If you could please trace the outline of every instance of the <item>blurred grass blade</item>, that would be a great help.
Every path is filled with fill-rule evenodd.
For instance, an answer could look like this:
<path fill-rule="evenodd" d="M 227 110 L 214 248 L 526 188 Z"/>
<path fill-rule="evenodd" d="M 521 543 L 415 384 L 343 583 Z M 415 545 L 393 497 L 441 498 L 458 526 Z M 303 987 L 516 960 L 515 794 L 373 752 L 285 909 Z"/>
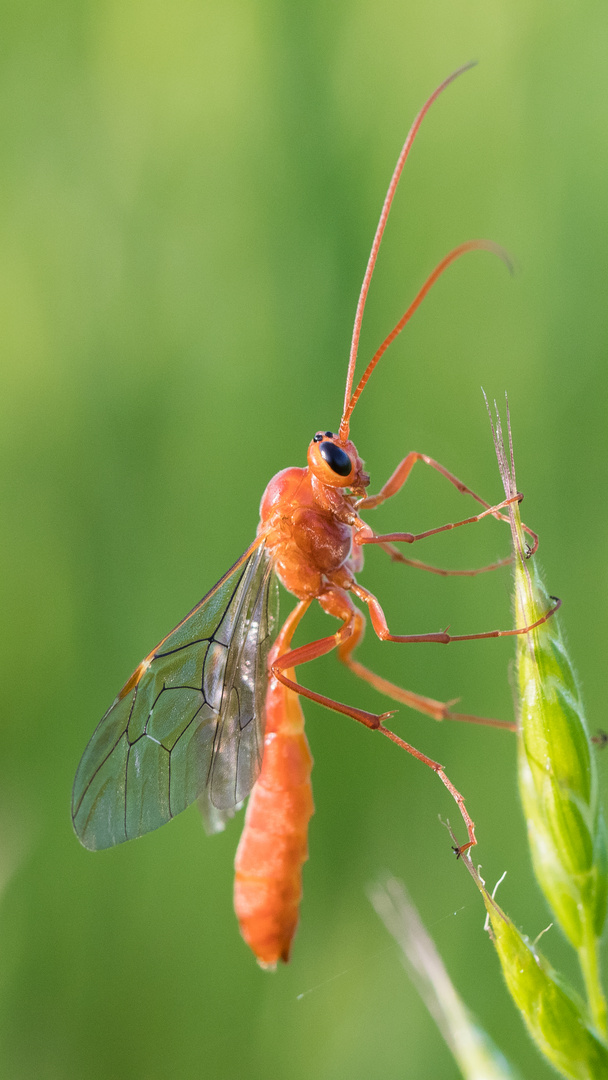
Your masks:
<path fill-rule="evenodd" d="M 435 945 L 427 931 L 404 885 L 395 879 L 389 878 L 383 885 L 377 884 L 370 892 L 371 902 L 389 932 L 401 947 L 408 972 L 451 1051 L 465 1080 L 517 1080 L 519 1074 L 513 1069 L 480 1026 L 464 1004 L 453 985 Z"/>
<path fill-rule="evenodd" d="M 605 921 L 608 878 L 605 823 L 600 806 L 595 762 L 588 736 L 580 693 L 562 635 L 556 614 L 537 629 L 518 638 L 517 660 L 520 703 L 519 781 L 535 875 L 565 935 L 578 953 L 593 1021 L 601 1035 L 606 1037 L 606 1004 L 599 978 L 598 943 Z M 516 622 L 519 627 L 537 621 L 552 603 L 526 547 L 518 503 L 509 508 L 514 548 Z M 517 492 L 508 406 L 508 456 L 504 443 L 498 410 L 493 435 L 505 491 L 508 498 Z"/>

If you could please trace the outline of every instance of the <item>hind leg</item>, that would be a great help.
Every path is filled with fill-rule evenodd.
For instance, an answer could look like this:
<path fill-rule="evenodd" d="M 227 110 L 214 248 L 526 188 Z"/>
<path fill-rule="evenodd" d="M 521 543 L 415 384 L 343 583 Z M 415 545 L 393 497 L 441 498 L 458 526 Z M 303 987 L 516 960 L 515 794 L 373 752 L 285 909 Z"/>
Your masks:
<path fill-rule="evenodd" d="M 353 673 L 367 682 L 381 693 L 403 704 L 436 720 L 452 720 L 472 723 L 515 731 L 518 726 L 512 722 L 453 712 L 450 708 L 451 702 L 444 703 L 398 686 L 367 668 L 353 657 L 354 651 L 362 639 L 365 626 L 364 616 L 356 609 L 355 618 L 355 627 L 352 635 L 338 646 L 338 657 Z"/>

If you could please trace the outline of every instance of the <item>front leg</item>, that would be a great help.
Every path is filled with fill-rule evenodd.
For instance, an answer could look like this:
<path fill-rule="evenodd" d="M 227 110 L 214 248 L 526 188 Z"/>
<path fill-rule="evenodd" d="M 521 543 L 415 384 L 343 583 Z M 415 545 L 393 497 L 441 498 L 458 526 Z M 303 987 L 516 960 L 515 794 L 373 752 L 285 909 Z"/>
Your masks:
<path fill-rule="evenodd" d="M 389 479 L 376 495 L 367 496 L 358 501 L 356 505 L 357 511 L 375 508 L 399 492 L 406 482 L 415 464 L 420 461 L 428 465 L 449 481 L 460 493 L 469 495 L 473 498 L 498 520 L 509 521 L 508 517 L 500 512 L 499 507 L 494 507 L 471 489 L 457 477 L 439 463 L 429 456 L 418 452 L 410 452 L 400 463 Z M 538 545 L 538 536 L 524 524 L 524 529 L 532 540 L 530 555 L 536 552 Z M 418 539 L 444 529 L 438 529 L 414 537 Z M 486 515 L 482 514 L 475 518 L 467 519 L 466 523 L 477 520 Z M 517 500 L 521 501 L 523 496 L 519 495 Z M 454 527 L 448 524 L 447 529 Z M 363 540 L 368 543 L 375 541 Z M 405 542 L 414 542 L 411 539 Z"/>
<path fill-rule="evenodd" d="M 397 493 L 403 486 L 407 480 L 415 464 L 420 461 L 425 463 L 445 477 L 461 493 L 470 495 L 487 509 L 491 505 L 474 492 L 460 480 L 439 463 L 427 455 L 417 452 L 410 452 L 400 463 L 390 478 L 383 486 L 378 494 L 362 498 L 357 504 L 357 509 L 370 509 L 376 507 Z"/>

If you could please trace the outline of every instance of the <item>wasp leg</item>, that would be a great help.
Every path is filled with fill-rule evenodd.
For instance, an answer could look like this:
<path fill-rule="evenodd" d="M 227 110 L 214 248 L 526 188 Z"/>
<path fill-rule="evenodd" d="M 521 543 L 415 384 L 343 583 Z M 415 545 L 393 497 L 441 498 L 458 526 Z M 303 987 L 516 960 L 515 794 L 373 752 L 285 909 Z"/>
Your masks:
<path fill-rule="evenodd" d="M 406 558 L 392 543 L 382 541 L 377 545 L 389 555 L 392 561 L 443 576 L 473 576 L 498 569 L 512 564 L 513 557 L 509 556 L 487 565 L 472 569 L 447 569 L 433 566 L 415 559 Z"/>
<path fill-rule="evenodd" d="M 343 704 L 308 689 L 287 676 L 285 670 L 310 661 L 338 648 L 357 632 L 357 612 L 348 595 L 342 588 L 334 587 L 318 599 L 328 613 L 342 618 L 342 625 L 334 635 L 311 642 L 306 645 L 291 649 L 275 658 L 270 667 L 271 674 L 291 690 L 326 707 L 350 717 L 370 728 L 380 732 L 415 758 L 433 770 L 457 803 L 467 829 L 469 842 L 455 849 L 458 857 L 476 843 L 475 825 L 466 808 L 463 797 L 448 778 L 441 764 L 428 757 L 387 728 L 383 723 L 392 713 L 378 715 Z M 296 625 L 301 615 L 301 604 L 293 612 Z"/>
<path fill-rule="evenodd" d="M 386 640 L 402 643 L 435 643 L 446 644 L 456 641 L 468 641 L 502 637 L 523 635 L 543 624 L 558 610 L 561 605 L 559 598 L 551 597 L 555 605 L 547 611 L 536 621 L 523 627 L 504 630 L 497 630 L 465 635 L 450 635 L 447 631 L 414 635 L 397 635 L 390 632 L 382 607 L 376 597 L 357 583 L 353 581 L 349 588 L 355 595 L 368 606 L 373 627 L 380 640 Z"/>
<path fill-rule="evenodd" d="M 352 654 L 362 639 L 365 625 L 364 615 L 357 611 L 355 617 L 355 629 L 352 635 L 338 647 L 339 659 L 356 675 L 366 681 L 381 693 L 401 703 L 438 721 L 447 720 L 466 722 L 509 730 L 516 731 L 518 726 L 513 722 L 453 712 L 450 708 L 450 703 L 444 703 L 405 689 L 378 675 L 353 658 Z"/>
<path fill-rule="evenodd" d="M 391 716 L 392 712 L 379 715 L 338 702 L 325 695 L 315 692 L 286 676 L 285 671 L 318 658 L 337 648 L 353 633 L 355 622 L 354 616 L 355 608 L 346 596 L 350 609 L 338 631 L 334 634 L 287 651 L 276 656 L 270 666 L 271 675 L 293 691 L 332 710 L 348 716 L 372 729 L 377 729 L 381 724 L 382 720 Z"/>
<path fill-rule="evenodd" d="M 476 523 L 489 515 L 496 515 L 503 508 L 515 502 L 520 502 L 524 496 L 519 493 L 498 504 L 485 510 L 478 515 L 474 515 L 456 522 L 448 523 L 430 530 L 417 534 L 405 532 L 398 532 L 386 534 L 373 534 L 365 524 L 354 536 L 354 543 L 361 545 L 377 543 L 388 543 L 398 541 L 412 544 L 422 539 L 469 524 Z"/>
<path fill-rule="evenodd" d="M 493 514 L 499 520 L 508 521 L 507 517 L 494 508 L 442 465 L 427 455 L 417 452 L 410 452 L 399 464 L 392 475 L 376 495 L 367 496 L 357 502 L 357 510 L 373 509 L 395 495 L 405 484 L 416 462 L 422 462 L 428 465 L 449 481 L 460 493 L 469 495 Z M 538 545 L 538 536 L 524 524 L 524 529 L 533 540 L 530 555 L 536 552 Z"/>

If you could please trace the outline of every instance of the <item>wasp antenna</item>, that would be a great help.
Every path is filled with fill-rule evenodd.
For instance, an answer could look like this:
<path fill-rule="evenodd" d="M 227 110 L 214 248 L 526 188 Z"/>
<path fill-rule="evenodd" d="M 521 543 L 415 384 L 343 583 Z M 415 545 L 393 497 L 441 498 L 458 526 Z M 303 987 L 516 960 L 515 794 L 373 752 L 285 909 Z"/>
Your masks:
<path fill-rule="evenodd" d="M 357 306 L 351 344 L 344 399 L 344 411 L 339 430 L 339 439 L 343 442 L 347 440 L 349 431 L 347 412 L 351 397 L 362 321 L 366 300 L 380 245 L 397 186 L 405 163 L 421 123 L 431 106 L 444 89 L 463 73 L 476 65 L 477 61 L 472 61 L 450 74 L 435 90 L 429 97 L 416 117 L 409 131 L 394 170 L 384 202 L 373 242 L 364 277 Z"/>
<path fill-rule="evenodd" d="M 513 275 L 513 263 L 507 251 L 500 246 L 490 241 L 482 239 L 475 239 L 461 244 L 446 255 L 436 267 L 426 281 L 402 317 L 381 345 L 366 368 L 361 379 L 344 411 L 342 423 L 346 425 L 346 432 L 355 406 L 372 372 L 383 354 L 409 321 L 432 287 L 449 265 L 468 252 L 474 250 L 487 250 L 501 259 Z"/>

